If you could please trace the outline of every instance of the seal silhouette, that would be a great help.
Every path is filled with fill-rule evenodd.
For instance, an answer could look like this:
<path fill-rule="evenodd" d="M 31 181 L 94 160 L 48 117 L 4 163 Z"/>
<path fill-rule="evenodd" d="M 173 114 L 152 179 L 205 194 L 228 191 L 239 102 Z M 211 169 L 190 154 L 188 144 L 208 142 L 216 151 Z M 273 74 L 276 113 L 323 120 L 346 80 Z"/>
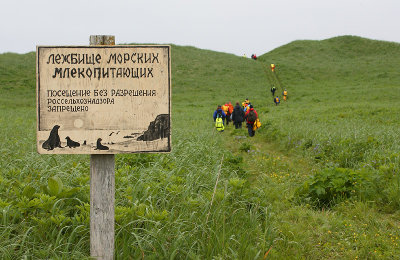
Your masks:
<path fill-rule="evenodd" d="M 73 148 L 81 146 L 79 145 L 81 144 L 77 142 L 72 140 L 68 135 L 65 139 L 67 140 L 67 145 L 69 148 Z"/>
<path fill-rule="evenodd" d="M 98 138 L 97 141 L 96 145 L 96 149 L 94 150 L 109 150 L 109 147 L 105 146 L 101 144 L 102 139 L 100 138 Z"/>
<path fill-rule="evenodd" d="M 61 145 L 60 136 L 59 138 L 58 130 L 60 127 L 59 125 L 55 125 L 52 129 L 50 133 L 49 138 L 42 144 L 42 148 L 48 150 L 52 150 L 58 147 L 62 149 Z"/>

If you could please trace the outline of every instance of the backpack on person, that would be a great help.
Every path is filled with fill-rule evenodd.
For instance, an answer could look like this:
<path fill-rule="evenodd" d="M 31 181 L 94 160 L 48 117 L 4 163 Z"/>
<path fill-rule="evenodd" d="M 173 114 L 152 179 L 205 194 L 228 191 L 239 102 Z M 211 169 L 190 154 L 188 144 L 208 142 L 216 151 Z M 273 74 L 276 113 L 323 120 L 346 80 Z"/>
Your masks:
<path fill-rule="evenodd" d="M 247 118 L 249 122 L 254 123 L 256 121 L 257 117 L 256 112 L 255 114 L 254 110 L 250 110 L 248 115 Z"/>
<path fill-rule="evenodd" d="M 253 125 L 253 131 L 255 131 L 259 128 L 261 127 L 261 123 L 259 119 L 260 118 L 257 118 Z"/>
<path fill-rule="evenodd" d="M 215 123 L 215 128 L 216 126 L 217 131 L 222 132 L 220 131 L 224 131 L 224 127 L 222 115 L 221 113 L 218 113 L 217 116 Z"/>

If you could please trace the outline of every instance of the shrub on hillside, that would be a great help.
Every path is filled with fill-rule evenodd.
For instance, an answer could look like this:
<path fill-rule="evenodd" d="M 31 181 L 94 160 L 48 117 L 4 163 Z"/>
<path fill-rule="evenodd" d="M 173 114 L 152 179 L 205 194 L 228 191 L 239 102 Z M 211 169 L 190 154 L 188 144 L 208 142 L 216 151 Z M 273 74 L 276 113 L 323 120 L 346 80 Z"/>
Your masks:
<path fill-rule="evenodd" d="M 310 204 L 319 208 L 330 207 L 341 201 L 349 199 L 374 202 L 388 212 L 393 212 L 400 209 L 400 175 L 398 163 L 388 162 L 388 164 L 383 165 L 376 169 L 365 165 L 362 169 L 356 170 L 345 168 L 326 168 L 314 174 L 298 188 L 295 193 L 295 198 L 301 202 Z"/>
<path fill-rule="evenodd" d="M 359 195 L 366 190 L 370 183 L 368 180 L 369 175 L 367 171 L 355 171 L 351 169 L 343 168 L 327 168 L 315 174 L 300 187 L 296 191 L 296 197 L 303 201 L 321 208 L 324 207 L 330 207 L 339 202 L 350 197 Z"/>

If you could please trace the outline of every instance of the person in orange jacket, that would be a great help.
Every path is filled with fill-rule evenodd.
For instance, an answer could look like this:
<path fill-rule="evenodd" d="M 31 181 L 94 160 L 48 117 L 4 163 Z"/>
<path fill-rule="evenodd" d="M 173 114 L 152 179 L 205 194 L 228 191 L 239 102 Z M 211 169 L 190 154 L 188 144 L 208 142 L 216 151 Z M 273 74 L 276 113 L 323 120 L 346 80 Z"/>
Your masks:
<path fill-rule="evenodd" d="M 228 102 L 228 103 L 224 105 L 228 106 L 228 110 L 227 115 L 229 122 L 232 121 L 231 116 L 233 112 L 234 107 L 233 106 L 231 102 Z"/>
<path fill-rule="evenodd" d="M 232 114 L 234 107 L 231 103 L 230 101 L 228 104 L 230 113 Z"/>
<path fill-rule="evenodd" d="M 252 137 L 255 135 L 255 131 L 253 129 L 254 123 L 257 119 L 258 118 L 258 114 L 254 108 L 253 109 L 253 105 L 250 105 L 249 108 L 245 114 L 245 117 L 247 125 L 249 136 Z"/>
<path fill-rule="evenodd" d="M 231 122 L 231 118 L 230 117 L 232 113 L 231 104 L 231 102 L 229 102 L 222 106 L 222 108 L 226 115 L 226 125 L 229 125 L 229 122 Z"/>
<path fill-rule="evenodd" d="M 285 89 L 282 94 L 283 96 L 284 101 L 288 100 L 287 99 L 287 97 L 288 93 L 286 89 Z"/>
<path fill-rule="evenodd" d="M 227 104 L 223 105 L 222 104 L 221 108 L 225 113 L 226 114 L 228 110 L 228 108 Z"/>

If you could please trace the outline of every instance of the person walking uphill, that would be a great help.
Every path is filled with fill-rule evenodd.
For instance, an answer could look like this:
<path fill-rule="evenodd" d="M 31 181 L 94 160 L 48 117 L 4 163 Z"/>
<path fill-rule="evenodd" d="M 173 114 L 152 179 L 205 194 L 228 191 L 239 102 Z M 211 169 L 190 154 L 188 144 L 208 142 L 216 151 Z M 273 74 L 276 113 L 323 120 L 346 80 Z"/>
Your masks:
<path fill-rule="evenodd" d="M 218 105 L 217 110 L 215 110 L 213 116 L 215 124 L 216 129 L 220 132 L 224 131 L 224 119 L 226 118 L 226 114 L 224 112 L 221 107 L 221 105 Z"/>
<path fill-rule="evenodd" d="M 247 99 L 243 102 L 242 103 L 242 107 L 244 110 L 245 106 L 246 108 L 247 106 L 250 102 L 248 98 L 245 98 Z"/>
<path fill-rule="evenodd" d="M 282 94 L 283 96 L 284 101 L 288 100 L 287 99 L 287 97 L 288 93 L 286 89 L 285 89 Z"/>
<path fill-rule="evenodd" d="M 242 122 L 244 121 L 244 117 L 245 115 L 243 110 L 239 103 L 240 102 L 236 102 L 236 105 L 233 110 L 232 115 L 232 119 L 235 126 L 235 129 L 238 129 L 242 127 Z"/>
<path fill-rule="evenodd" d="M 257 112 L 256 111 L 251 104 L 250 107 L 245 114 L 245 119 L 246 119 L 249 136 L 252 137 L 255 135 L 255 130 L 253 130 L 254 122 L 257 120 L 258 116 Z"/>
<path fill-rule="evenodd" d="M 277 106 L 280 102 L 280 100 L 278 96 L 277 95 L 274 99 L 274 102 Z"/>
<path fill-rule="evenodd" d="M 275 96 L 276 88 L 274 85 L 272 85 L 271 90 L 272 96 L 274 97 Z"/>
<path fill-rule="evenodd" d="M 227 104 L 221 106 L 222 109 L 226 115 L 225 120 L 226 120 L 226 124 L 228 127 L 230 120 L 231 122 L 231 118 L 230 117 L 233 111 L 233 107 L 230 101 L 229 103 L 225 103 Z"/>

